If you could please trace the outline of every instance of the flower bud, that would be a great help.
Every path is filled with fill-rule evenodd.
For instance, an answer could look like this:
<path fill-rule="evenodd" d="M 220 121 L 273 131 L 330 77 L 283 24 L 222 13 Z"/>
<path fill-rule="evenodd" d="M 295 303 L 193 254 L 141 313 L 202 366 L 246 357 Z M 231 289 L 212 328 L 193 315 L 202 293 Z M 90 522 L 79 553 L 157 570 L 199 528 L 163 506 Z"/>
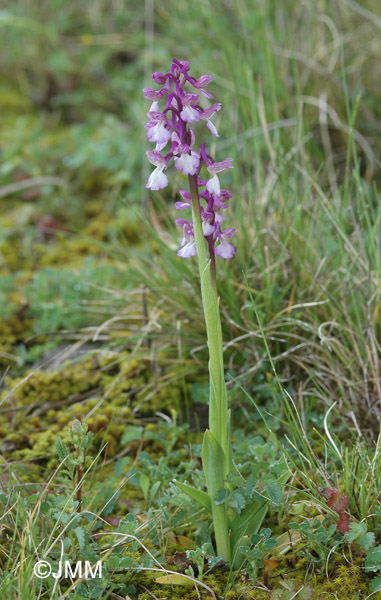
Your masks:
<path fill-rule="evenodd" d="M 76 433 L 80 431 L 82 428 L 82 424 L 78 419 L 74 419 L 72 425 L 72 431 Z"/>
<path fill-rule="evenodd" d="M 156 72 L 152 74 L 152 78 L 155 82 L 156 83 L 160 85 L 164 85 L 166 82 L 166 76 L 160 72 Z"/>

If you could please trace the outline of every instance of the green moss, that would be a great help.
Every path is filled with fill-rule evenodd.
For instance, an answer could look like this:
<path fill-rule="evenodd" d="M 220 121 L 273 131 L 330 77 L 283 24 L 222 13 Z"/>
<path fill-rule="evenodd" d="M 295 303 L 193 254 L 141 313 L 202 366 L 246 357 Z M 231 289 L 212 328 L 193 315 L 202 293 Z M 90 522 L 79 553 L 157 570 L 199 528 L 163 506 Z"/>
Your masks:
<path fill-rule="evenodd" d="M 31 334 L 32 330 L 32 320 L 26 317 L 24 310 L 22 308 L 17 311 L 14 311 L 11 315 L 4 317 L 0 321 L 0 364 L 9 364 L 10 360 L 10 357 L 14 355 L 14 346 L 23 340 L 27 336 Z M 15 355 L 13 360 L 17 362 L 17 357 Z"/>
<path fill-rule="evenodd" d="M 95 435 L 95 448 L 100 449 L 106 442 L 108 458 L 114 455 L 120 450 L 120 441 L 125 428 L 127 419 L 131 419 L 134 409 L 145 415 L 151 415 L 158 411 L 169 411 L 180 404 L 183 390 L 179 383 L 167 396 L 163 391 L 151 393 L 149 398 L 144 397 L 144 389 L 149 386 L 152 377 L 149 360 L 132 358 L 128 352 L 115 353 L 107 352 L 95 356 L 87 357 L 76 363 L 66 363 L 59 369 L 24 373 L 24 378 L 15 378 L 7 377 L 5 381 L 7 388 L 0 396 L 0 401 L 7 399 L 2 408 L 9 408 L 9 413 L 0 413 L 0 431 L 3 436 L 3 450 L 6 456 L 15 460 L 29 460 L 51 456 L 55 440 L 75 418 L 86 421 L 89 428 Z M 53 457 L 44 461 L 49 469 L 58 464 L 53 452 Z M 9 423 L 12 423 L 12 431 L 9 431 Z M 164 451 L 161 445 L 157 450 Z M 149 446 L 154 450 L 152 441 Z M 20 410 L 14 411 L 18 406 Z"/>

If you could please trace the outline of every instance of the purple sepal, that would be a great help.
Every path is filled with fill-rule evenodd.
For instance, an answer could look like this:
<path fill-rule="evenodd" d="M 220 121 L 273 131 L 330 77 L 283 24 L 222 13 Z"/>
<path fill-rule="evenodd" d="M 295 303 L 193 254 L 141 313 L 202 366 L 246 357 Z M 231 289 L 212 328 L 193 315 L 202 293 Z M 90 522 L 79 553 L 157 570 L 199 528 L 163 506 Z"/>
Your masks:
<path fill-rule="evenodd" d="M 228 168 L 233 168 L 233 159 L 229 158 L 227 158 L 222 161 L 218 162 L 216 162 L 208 166 L 207 169 L 211 174 L 215 174 L 220 172 Z"/>
<path fill-rule="evenodd" d="M 191 207 L 191 204 L 187 202 L 176 201 L 174 205 L 176 209 L 181 210 L 183 210 Z"/>
<path fill-rule="evenodd" d="M 211 83 L 212 82 L 212 78 L 210 75 L 206 74 L 207 75 L 204 75 L 195 80 L 194 81 L 193 85 L 197 88 L 199 89 L 205 87 Z"/>
<path fill-rule="evenodd" d="M 145 98 L 154 101 L 160 101 L 162 97 L 166 94 L 168 90 L 164 89 L 158 90 L 154 90 L 151 88 L 143 88 L 143 94 Z"/>

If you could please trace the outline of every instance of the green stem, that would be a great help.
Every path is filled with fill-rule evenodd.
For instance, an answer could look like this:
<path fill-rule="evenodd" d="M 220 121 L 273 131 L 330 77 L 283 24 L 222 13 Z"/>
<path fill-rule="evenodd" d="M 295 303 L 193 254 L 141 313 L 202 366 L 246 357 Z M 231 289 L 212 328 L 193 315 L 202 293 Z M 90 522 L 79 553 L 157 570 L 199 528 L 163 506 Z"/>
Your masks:
<path fill-rule="evenodd" d="M 190 189 L 192 198 L 192 214 L 195 240 L 196 244 L 200 276 L 202 301 L 206 325 L 209 354 L 209 369 L 211 380 L 211 395 L 209 407 L 209 427 L 226 454 L 227 448 L 227 398 L 223 364 L 222 343 L 222 335 L 214 268 L 212 271 L 213 264 L 209 254 L 207 241 L 203 234 L 197 182 L 196 176 L 189 176 Z"/>
<path fill-rule="evenodd" d="M 203 234 L 197 180 L 197 176 L 189 176 L 189 182 L 192 201 L 192 211 L 194 234 L 197 251 L 198 264 L 200 276 L 201 294 L 207 333 L 207 338 L 209 353 L 210 392 L 209 405 L 209 429 L 220 446 L 223 452 L 223 474 L 220 484 L 220 489 L 226 486 L 226 476 L 232 469 L 230 430 L 230 411 L 228 411 L 226 386 L 224 376 L 224 370 L 222 346 L 222 334 L 215 273 L 214 254 L 208 247 L 208 243 Z M 225 516 L 222 520 L 221 511 L 213 511 L 213 519 L 218 553 L 224 560 L 229 560 L 228 523 L 226 507 Z"/>

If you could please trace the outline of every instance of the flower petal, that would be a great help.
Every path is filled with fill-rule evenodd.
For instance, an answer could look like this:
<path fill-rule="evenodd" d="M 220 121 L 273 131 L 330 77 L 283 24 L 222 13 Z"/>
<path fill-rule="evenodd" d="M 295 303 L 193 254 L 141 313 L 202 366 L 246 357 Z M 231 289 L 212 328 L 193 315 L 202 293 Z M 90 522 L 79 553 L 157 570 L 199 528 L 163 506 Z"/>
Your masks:
<path fill-rule="evenodd" d="M 192 122 L 196 122 L 200 120 L 200 115 L 198 111 L 193 107 L 189 105 L 186 105 L 180 113 L 180 116 L 183 121 L 191 123 Z"/>
<path fill-rule="evenodd" d="M 212 78 L 210 75 L 206 74 L 207 75 L 204 75 L 195 80 L 194 80 L 193 84 L 197 89 L 202 88 L 208 85 L 212 82 Z"/>
<path fill-rule="evenodd" d="M 222 258 L 227 259 L 229 259 L 233 257 L 235 253 L 235 249 L 233 245 L 223 240 L 215 249 L 215 253 Z"/>
<path fill-rule="evenodd" d="M 200 161 L 200 157 L 195 151 L 190 154 L 182 154 L 178 157 L 175 156 L 174 160 L 175 164 L 175 168 L 182 172 L 185 175 L 195 175 L 199 169 Z"/>
<path fill-rule="evenodd" d="M 215 222 L 220 223 L 221 223 L 226 220 L 226 216 L 221 213 L 217 212 L 215 212 Z"/>
<path fill-rule="evenodd" d="M 197 251 L 196 246 L 194 240 L 193 242 L 189 242 L 184 245 L 176 254 L 180 257 L 186 258 L 190 257 L 195 256 L 197 255 Z"/>
<path fill-rule="evenodd" d="M 211 194 L 214 194 L 218 196 L 220 193 L 220 184 L 219 179 L 217 175 L 214 175 L 211 179 L 207 181 L 206 186 L 207 191 Z"/>
<path fill-rule="evenodd" d="M 157 101 L 153 101 L 149 110 L 147 113 L 148 116 L 150 116 L 150 113 L 157 113 L 159 110 L 159 103 Z"/>
<path fill-rule="evenodd" d="M 154 191 L 165 188 L 168 184 L 168 178 L 163 171 L 163 166 L 159 166 L 151 173 L 146 184 L 146 188 L 150 189 Z"/>
<path fill-rule="evenodd" d="M 165 120 L 161 119 L 157 121 L 151 121 L 146 125 L 147 131 L 147 136 L 150 142 L 161 144 L 167 143 L 171 136 L 171 132 L 166 128 L 166 124 Z"/>
<path fill-rule="evenodd" d="M 185 190 L 180 190 L 180 194 L 183 199 L 183 200 L 191 202 L 191 193 L 189 191 Z"/>
<path fill-rule="evenodd" d="M 231 228 L 221 231 L 220 236 L 223 240 L 231 239 L 236 233 L 236 228 Z"/>
<path fill-rule="evenodd" d="M 216 228 L 215 226 L 211 224 L 209 220 L 206 220 L 202 222 L 202 227 L 203 235 L 206 237 L 210 235 L 214 232 Z"/>
<path fill-rule="evenodd" d="M 164 85 L 166 81 L 166 75 L 165 75 L 160 72 L 154 72 L 152 75 L 152 77 L 155 82 L 156 83 L 160 85 Z"/>

